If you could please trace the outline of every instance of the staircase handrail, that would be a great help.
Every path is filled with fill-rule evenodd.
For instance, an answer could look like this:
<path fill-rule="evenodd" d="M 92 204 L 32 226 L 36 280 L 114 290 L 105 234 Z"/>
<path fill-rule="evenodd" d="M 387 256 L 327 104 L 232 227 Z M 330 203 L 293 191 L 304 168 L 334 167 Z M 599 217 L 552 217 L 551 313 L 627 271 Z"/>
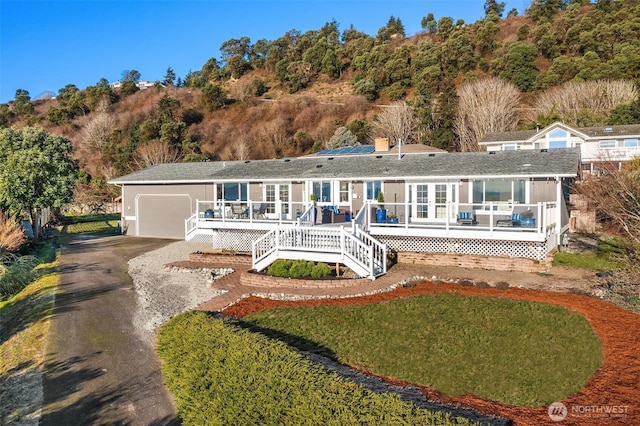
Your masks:
<path fill-rule="evenodd" d="M 185 219 L 185 238 L 195 229 L 197 228 L 198 224 L 198 211 L 188 218 Z"/>
<path fill-rule="evenodd" d="M 355 235 L 342 227 L 336 229 L 315 227 L 289 226 L 280 226 L 266 234 L 252 243 L 252 255 L 254 268 L 264 259 L 279 251 L 290 250 L 323 253 L 333 253 L 348 258 L 368 273 L 369 278 L 373 279 L 377 276 L 386 273 L 386 245 L 379 243 L 364 232 L 360 231 Z"/>
<path fill-rule="evenodd" d="M 314 203 L 310 203 L 306 209 L 297 220 L 297 226 L 315 226 L 315 219 L 314 215 L 316 207 Z"/>
<path fill-rule="evenodd" d="M 252 241 L 252 251 L 253 267 L 255 268 L 256 264 L 273 253 L 279 246 L 273 242 L 277 242 L 277 232 L 279 228 L 277 228 L 266 233 L 262 236 L 256 240 Z"/>
<path fill-rule="evenodd" d="M 369 203 L 366 203 L 358 212 L 352 219 L 352 227 L 353 233 L 355 233 L 357 228 L 361 228 L 362 229 L 366 228 L 366 220 L 367 216 L 366 213 L 369 208 Z"/>

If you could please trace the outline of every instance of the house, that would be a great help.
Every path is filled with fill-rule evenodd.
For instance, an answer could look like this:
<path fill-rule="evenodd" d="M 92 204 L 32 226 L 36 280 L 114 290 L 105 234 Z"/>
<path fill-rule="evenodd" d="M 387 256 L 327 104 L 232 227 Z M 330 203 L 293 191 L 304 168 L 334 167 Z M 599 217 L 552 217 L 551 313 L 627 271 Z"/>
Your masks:
<path fill-rule="evenodd" d="M 134 83 L 137 85 L 135 86 L 139 88 L 137 89 L 144 90 L 159 85 L 162 87 L 166 87 L 162 83 L 158 82 L 154 82 L 145 80 L 141 80 Z M 117 89 L 122 87 L 122 82 L 118 80 L 110 84 L 111 89 L 112 88 Z"/>
<path fill-rule="evenodd" d="M 640 154 L 640 124 L 630 125 L 586 127 L 574 128 L 560 122 L 556 122 L 542 129 L 491 133 L 485 135 L 478 144 L 488 151 L 519 150 L 524 149 L 547 149 L 579 147 L 581 151 L 582 163 L 581 167 L 583 173 L 598 173 L 600 164 L 614 162 L 620 165 L 622 161 L 627 161 Z"/>
<path fill-rule="evenodd" d="M 410 254 L 443 254 L 491 258 L 511 269 L 520 262 L 544 263 L 557 248 L 568 229 L 567 199 L 570 185 L 579 173 L 580 149 L 568 149 L 539 149 L 460 153 L 435 152 L 395 154 L 366 153 L 346 154 L 342 151 L 309 157 L 259 160 L 161 164 L 109 181 L 122 189 L 122 219 L 130 235 L 173 238 L 212 243 L 211 247 L 252 253 L 256 270 L 264 269 L 277 258 L 299 259 L 344 263 L 360 275 L 374 278 L 386 272 L 387 250 Z"/>

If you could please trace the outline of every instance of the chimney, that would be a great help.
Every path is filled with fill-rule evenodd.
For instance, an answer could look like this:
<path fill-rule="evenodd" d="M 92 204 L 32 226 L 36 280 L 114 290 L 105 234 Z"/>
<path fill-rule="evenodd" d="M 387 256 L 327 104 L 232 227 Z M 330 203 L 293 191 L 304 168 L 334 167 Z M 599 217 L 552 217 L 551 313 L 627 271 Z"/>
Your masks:
<path fill-rule="evenodd" d="M 375 150 L 376 152 L 381 151 L 389 151 L 390 149 L 389 142 L 389 138 L 375 138 L 374 140 Z"/>

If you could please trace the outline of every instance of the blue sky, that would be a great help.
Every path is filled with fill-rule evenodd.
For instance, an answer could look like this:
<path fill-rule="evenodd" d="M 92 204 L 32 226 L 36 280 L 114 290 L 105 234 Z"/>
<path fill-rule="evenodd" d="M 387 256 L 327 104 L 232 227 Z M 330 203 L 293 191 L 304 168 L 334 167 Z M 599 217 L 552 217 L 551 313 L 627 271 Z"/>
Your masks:
<path fill-rule="evenodd" d="M 67 84 L 74 84 L 81 89 L 94 85 L 103 77 L 110 82 L 118 80 L 124 70 L 138 70 L 144 80 L 162 80 L 169 66 L 182 79 L 191 70 L 199 70 L 210 57 L 220 58 L 220 46 L 226 40 L 248 36 L 252 43 L 260 39 L 275 40 L 293 28 L 301 32 L 320 29 L 325 23 L 335 19 L 341 32 L 353 25 L 357 30 L 374 36 L 392 15 L 401 19 L 408 36 L 419 32 L 422 18 L 432 12 L 436 19 L 447 16 L 470 23 L 484 17 L 484 0 L 400 0 L 239 0 L 233 1 L 211 0 L 174 1 L 170 0 L 108 1 L 77 0 L 73 1 L 0 0 L 0 104 L 14 99 L 16 89 L 26 89 L 33 99 L 46 91 L 56 93 Z M 515 7 L 521 15 L 531 0 L 506 1 L 505 13 Z"/>

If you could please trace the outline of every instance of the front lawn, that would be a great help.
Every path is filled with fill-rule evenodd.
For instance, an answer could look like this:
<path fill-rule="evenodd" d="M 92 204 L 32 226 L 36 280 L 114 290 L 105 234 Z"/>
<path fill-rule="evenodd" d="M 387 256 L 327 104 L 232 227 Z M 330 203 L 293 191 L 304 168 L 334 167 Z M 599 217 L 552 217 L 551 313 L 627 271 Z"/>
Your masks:
<path fill-rule="evenodd" d="M 440 294 L 418 296 L 369 305 L 338 307 L 327 306 L 271 309 L 247 316 L 243 320 L 276 338 L 285 340 L 290 344 L 330 356 L 343 363 L 378 374 L 429 387 L 453 396 L 468 393 L 484 398 L 514 405 L 539 406 L 563 399 L 582 388 L 603 362 L 602 348 L 598 338 L 584 317 L 560 307 L 547 304 L 492 298 Z"/>

